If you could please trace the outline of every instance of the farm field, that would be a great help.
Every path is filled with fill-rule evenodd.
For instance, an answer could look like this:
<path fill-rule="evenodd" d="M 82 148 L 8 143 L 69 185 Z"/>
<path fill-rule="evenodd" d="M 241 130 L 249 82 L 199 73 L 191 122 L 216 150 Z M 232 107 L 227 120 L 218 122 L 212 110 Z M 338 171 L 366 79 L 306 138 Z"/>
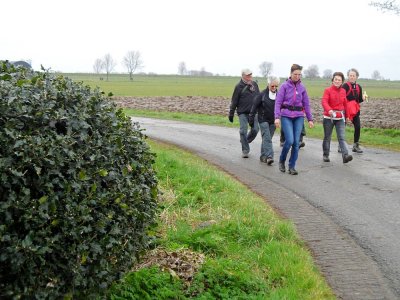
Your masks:
<path fill-rule="evenodd" d="M 100 80 L 100 75 L 96 74 L 62 74 L 77 81 L 81 81 L 92 87 L 99 87 L 106 93 L 112 92 L 116 96 L 132 96 L 136 97 L 161 96 L 194 96 L 217 97 L 231 97 L 233 88 L 240 78 L 240 76 L 235 77 L 229 76 L 198 77 L 190 76 L 166 75 L 134 75 L 132 82 L 127 74 L 111 74 L 108 81 L 104 80 L 106 75 L 102 74 L 103 80 Z M 369 95 L 371 100 L 378 99 L 387 99 L 400 98 L 400 81 L 386 81 L 366 80 L 360 79 L 359 82 Z M 315 80 L 303 79 L 303 82 L 307 88 L 310 97 L 315 98 L 321 97 L 324 89 L 330 85 L 330 80 L 326 79 L 319 79 Z M 266 78 L 255 77 L 261 89 L 265 89 L 266 83 Z M 286 79 L 281 78 L 281 82 Z"/>
<path fill-rule="evenodd" d="M 82 74 L 64 74 L 74 79 L 82 81 L 93 87 L 98 86 L 106 93 L 112 92 L 114 101 L 121 107 L 128 109 L 130 114 L 160 118 L 177 118 L 184 120 L 197 122 L 201 119 L 200 123 L 207 123 L 222 126 L 231 126 L 226 118 L 234 85 L 238 82 L 239 77 L 225 77 L 221 76 L 207 77 L 199 77 L 164 75 L 155 76 L 137 76 L 131 82 L 127 75 L 111 74 L 109 81 L 99 80 L 98 75 Z M 370 96 L 369 101 L 362 103 L 361 117 L 362 127 L 361 144 L 398 151 L 400 146 L 399 140 L 400 128 L 400 121 L 397 117 L 400 113 L 400 81 L 385 81 L 359 80 L 360 83 Z M 307 80 L 303 81 L 309 91 L 314 119 L 319 129 L 322 116 L 322 111 L 320 99 L 324 88 L 329 85 L 329 80 Z M 309 131 L 309 137 L 322 138 L 322 129 Z M 351 142 L 352 128 L 346 130 L 348 142 Z M 258 78 L 258 82 L 262 82 L 266 79 Z M 259 84 L 262 90 L 265 84 Z M 192 118 L 194 116 L 197 121 Z"/>

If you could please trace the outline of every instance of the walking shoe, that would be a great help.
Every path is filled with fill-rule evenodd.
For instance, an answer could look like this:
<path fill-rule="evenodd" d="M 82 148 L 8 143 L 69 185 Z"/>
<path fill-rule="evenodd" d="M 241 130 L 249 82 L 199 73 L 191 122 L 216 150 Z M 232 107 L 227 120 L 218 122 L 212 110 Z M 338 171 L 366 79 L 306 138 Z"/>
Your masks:
<path fill-rule="evenodd" d="M 352 160 L 353 159 L 352 155 L 344 155 L 343 158 L 343 163 L 346 163 Z"/>
<path fill-rule="evenodd" d="M 261 156 L 260 159 L 260 161 L 264 163 L 268 163 L 268 158 L 265 156 Z"/>
<path fill-rule="evenodd" d="M 299 148 L 301 148 L 305 147 L 305 142 L 303 141 L 299 144 Z"/>
<path fill-rule="evenodd" d="M 245 151 L 243 151 L 242 154 L 242 158 L 248 158 L 249 156 L 249 152 Z"/>
<path fill-rule="evenodd" d="M 328 155 L 323 155 L 323 161 L 326 162 L 330 162 L 330 160 Z"/>
<path fill-rule="evenodd" d="M 288 170 L 289 174 L 294 175 L 298 175 L 298 171 L 297 171 L 293 168 L 289 168 L 289 172 Z"/>
<path fill-rule="evenodd" d="M 268 165 L 270 165 L 274 162 L 273 158 L 268 157 L 266 162 L 267 162 Z"/>
<path fill-rule="evenodd" d="M 358 153 L 363 153 L 363 152 L 359 146 L 359 143 L 354 143 L 353 146 L 352 151 Z"/>
<path fill-rule="evenodd" d="M 281 172 L 285 172 L 286 171 L 285 164 L 285 163 L 280 161 L 279 164 L 279 169 Z"/>

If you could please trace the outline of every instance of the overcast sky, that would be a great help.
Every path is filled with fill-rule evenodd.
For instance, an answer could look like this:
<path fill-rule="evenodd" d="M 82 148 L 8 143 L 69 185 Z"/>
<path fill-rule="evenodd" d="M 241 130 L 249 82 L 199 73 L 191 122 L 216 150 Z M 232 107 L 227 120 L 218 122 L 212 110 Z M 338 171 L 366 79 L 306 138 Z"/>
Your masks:
<path fill-rule="evenodd" d="M 380 12 L 368 5 L 370 0 L 301 1 L 287 0 L 254 0 L 250 1 L 226 0 L 94 0 L 11 0 L 6 0 L 0 4 L 0 59 L 17 60 L 31 60 L 34 69 L 39 70 L 41 65 L 54 71 L 69 72 L 93 72 L 94 61 L 109 53 L 117 63 L 115 72 L 127 72 L 121 61 L 128 51 L 140 51 L 144 64 L 143 72 L 152 72 L 160 74 L 177 74 L 179 62 L 184 61 L 188 70 L 204 69 L 215 74 L 240 76 L 241 68 L 250 68 L 256 76 L 260 74 L 259 65 L 264 61 L 272 62 L 274 75 L 287 77 L 292 63 L 298 63 L 306 68 L 313 64 L 317 65 L 321 76 L 325 69 L 345 72 L 352 67 L 358 68 L 361 77 L 370 78 L 373 71 L 377 69 L 384 78 L 400 81 L 400 16 Z"/>

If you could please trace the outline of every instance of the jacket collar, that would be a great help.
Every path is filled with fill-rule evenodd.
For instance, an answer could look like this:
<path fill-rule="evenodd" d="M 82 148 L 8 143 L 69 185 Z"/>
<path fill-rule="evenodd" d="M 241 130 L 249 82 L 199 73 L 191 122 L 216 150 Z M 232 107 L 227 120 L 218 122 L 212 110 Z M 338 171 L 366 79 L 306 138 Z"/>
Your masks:
<path fill-rule="evenodd" d="M 301 84 L 301 79 L 297 80 L 299 81 L 294 82 L 291 78 L 290 76 L 287 80 L 288 81 L 292 84 L 295 85 L 299 84 L 300 82 Z"/>

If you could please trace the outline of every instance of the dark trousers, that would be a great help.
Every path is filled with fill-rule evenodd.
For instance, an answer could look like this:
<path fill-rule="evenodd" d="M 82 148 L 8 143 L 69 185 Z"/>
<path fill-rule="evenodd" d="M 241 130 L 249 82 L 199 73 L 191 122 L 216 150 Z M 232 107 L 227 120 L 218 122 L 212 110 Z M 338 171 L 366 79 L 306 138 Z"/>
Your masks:
<path fill-rule="evenodd" d="M 360 120 L 360 111 L 358 111 L 358 112 L 354 117 L 352 121 L 352 122 L 354 126 L 354 143 L 358 143 L 360 138 L 361 125 Z"/>

